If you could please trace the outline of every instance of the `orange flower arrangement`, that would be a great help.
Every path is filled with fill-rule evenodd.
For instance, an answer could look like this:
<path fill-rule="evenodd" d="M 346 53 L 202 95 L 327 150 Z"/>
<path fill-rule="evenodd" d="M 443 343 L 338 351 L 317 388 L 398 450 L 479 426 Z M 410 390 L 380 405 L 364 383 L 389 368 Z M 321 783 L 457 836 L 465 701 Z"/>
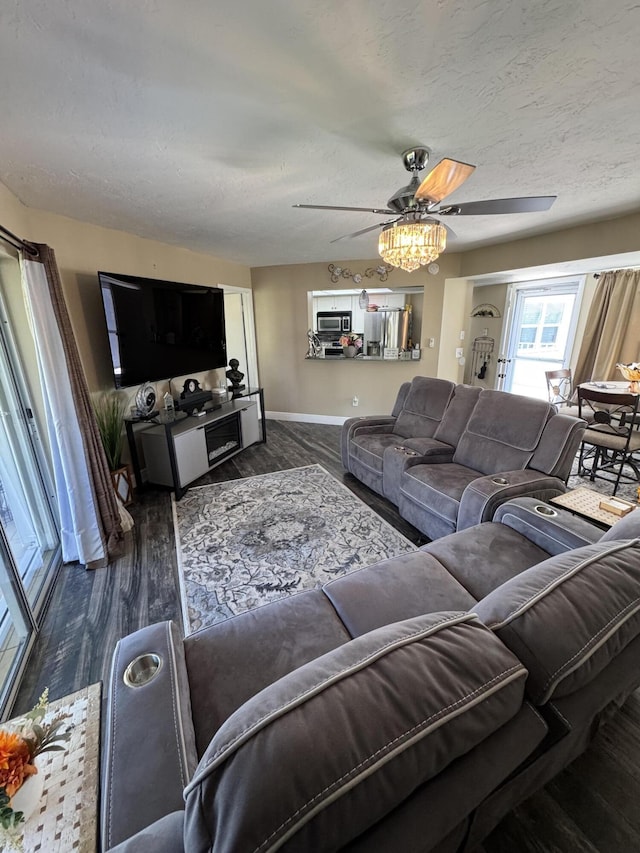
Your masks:
<path fill-rule="evenodd" d="M 21 850 L 21 841 L 16 835 L 19 825 L 24 822 L 23 812 L 13 810 L 12 799 L 29 777 L 39 772 L 34 762 L 36 756 L 46 752 L 65 750 L 60 742 L 68 740 L 70 736 L 70 731 L 60 731 L 69 714 L 60 714 L 46 724 L 44 720 L 48 705 L 48 689 L 46 689 L 31 712 L 0 731 L 0 845 L 4 845 L 1 849 Z"/>
<path fill-rule="evenodd" d="M 30 747 L 30 743 L 18 734 L 0 730 L 0 787 L 4 788 L 8 797 L 12 798 L 28 776 L 37 773 L 37 768 L 32 764 L 33 758 Z"/>

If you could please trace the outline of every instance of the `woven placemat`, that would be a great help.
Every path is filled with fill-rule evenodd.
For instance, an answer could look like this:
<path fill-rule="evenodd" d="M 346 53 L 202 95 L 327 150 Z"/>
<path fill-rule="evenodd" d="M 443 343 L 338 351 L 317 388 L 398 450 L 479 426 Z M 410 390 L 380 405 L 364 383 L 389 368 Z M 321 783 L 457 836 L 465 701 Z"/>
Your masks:
<path fill-rule="evenodd" d="M 600 508 L 599 504 L 602 500 L 606 500 L 608 496 L 587 487 L 582 487 L 567 492 L 551 499 L 551 503 L 565 508 L 597 522 L 604 526 L 610 527 L 620 519 L 619 515 Z"/>
<path fill-rule="evenodd" d="M 43 853 L 69 853 L 74 850 L 83 853 L 96 853 L 97 838 L 101 683 L 97 683 L 50 703 L 46 720 L 60 713 L 70 714 L 66 724 L 71 730 L 71 736 L 64 752 L 43 753 L 38 759 L 38 765 L 44 774 L 44 788 L 39 807 L 24 824 L 24 853 L 39 851 Z"/>

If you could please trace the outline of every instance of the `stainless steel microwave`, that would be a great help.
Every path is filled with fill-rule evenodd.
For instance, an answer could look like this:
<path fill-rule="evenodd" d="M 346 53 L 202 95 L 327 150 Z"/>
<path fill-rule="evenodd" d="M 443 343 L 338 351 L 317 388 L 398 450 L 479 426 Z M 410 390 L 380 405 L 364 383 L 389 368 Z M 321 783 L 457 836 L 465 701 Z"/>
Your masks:
<path fill-rule="evenodd" d="M 324 311 L 322 312 L 317 312 L 317 332 L 330 332 L 339 334 L 351 332 L 352 316 L 352 311 Z"/>

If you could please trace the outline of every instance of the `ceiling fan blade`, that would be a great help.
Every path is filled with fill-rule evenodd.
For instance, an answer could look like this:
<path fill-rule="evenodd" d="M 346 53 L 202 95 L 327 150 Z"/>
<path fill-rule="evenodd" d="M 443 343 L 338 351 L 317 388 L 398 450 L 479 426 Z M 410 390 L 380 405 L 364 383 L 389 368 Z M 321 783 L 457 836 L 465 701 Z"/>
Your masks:
<path fill-rule="evenodd" d="M 475 166 L 447 158 L 443 158 L 423 180 L 415 194 L 415 200 L 427 201 L 433 203 L 438 203 L 460 186 L 463 182 L 467 180 L 476 168 Z"/>
<path fill-rule="evenodd" d="M 552 205 L 558 196 L 541 196 L 539 197 L 527 197 L 500 199 L 463 203 L 436 211 L 440 215 L 471 215 L 502 214 L 547 211 Z"/>
<path fill-rule="evenodd" d="M 380 209 L 359 207 L 337 206 L 319 205 L 299 204 L 295 204 L 291 207 L 298 208 L 320 210 L 332 210 L 345 211 L 366 212 L 387 215 L 397 212 L 390 208 Z"/>
<path fill-rule="evenodd" d="M 334 243 L 339 241 L 343 239 L 352 238 L 356 237 L 376 229 L 382 228 L 399 220 L 397 219 L 392 219 L 385 222 L 376 224 L 360 230 L 349 234 L 343 235 L 330 241 L 330 243 Z"/>

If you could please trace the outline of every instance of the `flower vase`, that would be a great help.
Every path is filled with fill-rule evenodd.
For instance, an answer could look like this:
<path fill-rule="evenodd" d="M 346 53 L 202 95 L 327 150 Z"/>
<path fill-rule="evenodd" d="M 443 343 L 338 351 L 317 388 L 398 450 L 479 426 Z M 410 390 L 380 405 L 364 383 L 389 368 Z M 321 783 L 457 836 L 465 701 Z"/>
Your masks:
<path fill-rule="evenodd" d="M 21 786 L 11 799 L 11 807 L 15 813 L 19 811 L 23 813 L 25 822 L 36 810 L 41 800 L 44 788 L 44 772 L 42 768 L 39 768 L 37 773 L 27 777 Z"/>
<path fill-rule="evenodd" d="M 347 346 L 343 346 L 343 353 L 346 358 L 353 358 L 356 356 L 357 348 L 354 346 L 351 345 Z"/>

